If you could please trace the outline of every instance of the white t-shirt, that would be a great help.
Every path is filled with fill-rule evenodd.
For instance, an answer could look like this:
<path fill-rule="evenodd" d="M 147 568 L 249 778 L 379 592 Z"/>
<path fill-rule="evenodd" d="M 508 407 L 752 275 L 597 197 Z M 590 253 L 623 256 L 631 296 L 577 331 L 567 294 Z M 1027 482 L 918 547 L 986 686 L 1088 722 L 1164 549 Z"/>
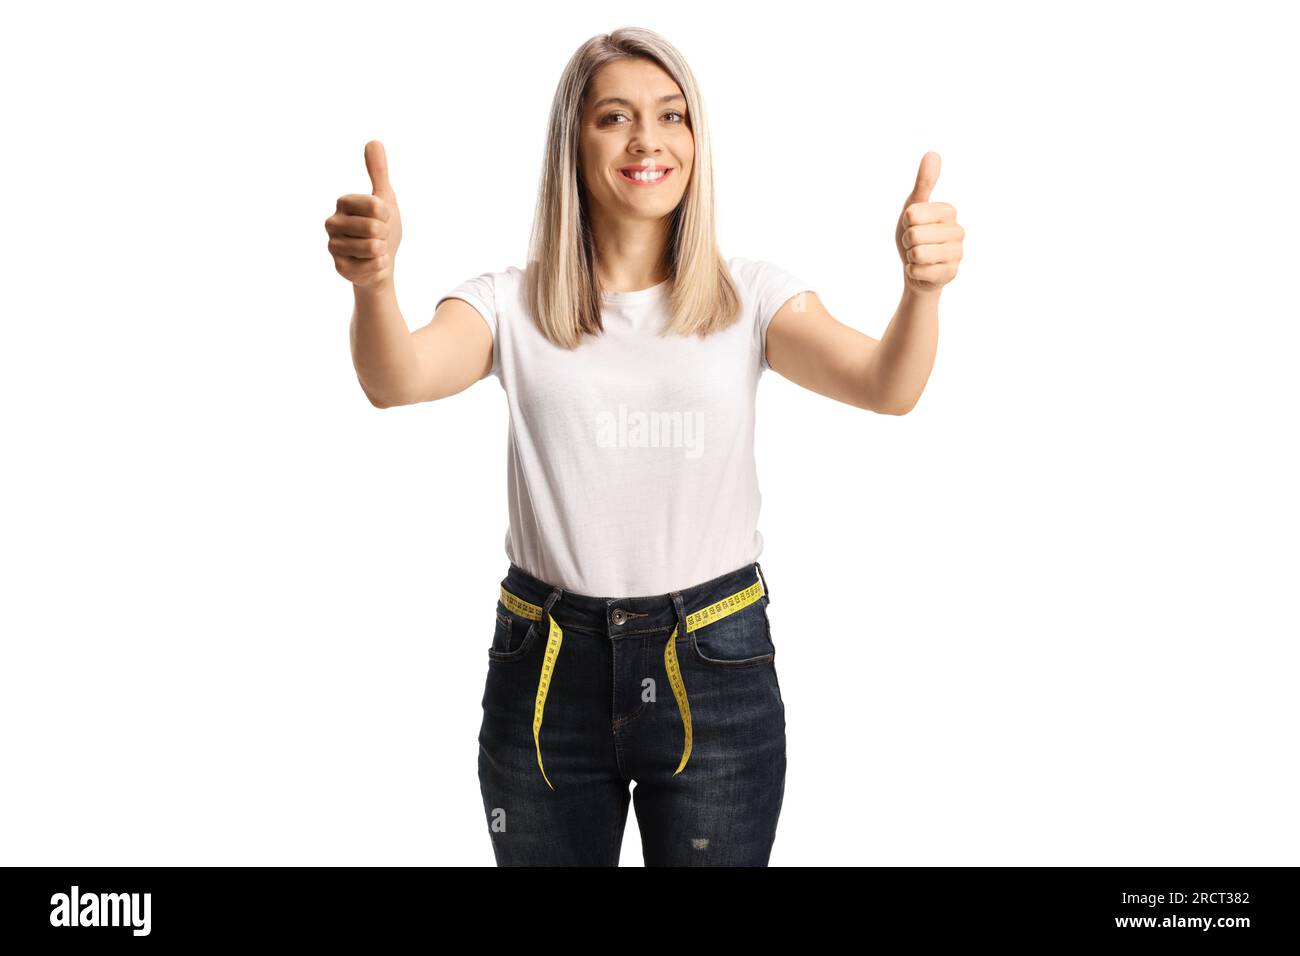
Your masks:
<path fill-rule="evenodd" d="M 667 323 L 668 281 L 644 290 L 604 294 L 602 335 L 585 337 L 573 352 L 552 345 L 535 326 L 524 297 L 524 272 L 515 267 L 470 278 L 439 299 L 462 298 L 477 309 L 493 334 L 493 372 L 506 392 L 509 414 L 507 455 L 509 524 L 504 547 L 511 562 L 543 581 L 593 598 L 660 595 L 701 583 L 758 560 L 764 546 L 757 525 L 761 502 L 754 453 L 755 393 L 765 362 L 767 324 L 788 299 L 811 286 L 768 262 L 736 257 L 727 261 L 744 303 L 739 322 L 707 337 L 657 336 Z"/>

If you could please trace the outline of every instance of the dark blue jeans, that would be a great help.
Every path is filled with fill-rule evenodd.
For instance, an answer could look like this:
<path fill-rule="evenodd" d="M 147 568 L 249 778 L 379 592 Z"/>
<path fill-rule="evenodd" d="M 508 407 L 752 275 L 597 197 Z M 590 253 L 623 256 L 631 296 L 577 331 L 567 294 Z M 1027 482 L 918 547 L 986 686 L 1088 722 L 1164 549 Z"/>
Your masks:
<path fill-rule="evenodd" d="M 478 767 L 487 822 L 498 866 L 617 866 L 630 801 L 634 803 L 646 866 L 767 866 L 781 808 L 786 770 L 785 718 L 767 612 L 770 597 L 757 562 L 684 590 L 654 597 L 600 598 L 572 593 L 545 583 L 511 563 L 501 587 L 535 608 L 536 620 L 499 599 L 484 696 Z M 736 611 L 685 626 L 688 617 L 757 584 L 762 595 Z M 676 664 L 690 717 L 692 742 L 688 754 L 682 705 L 672 687 L 664 651 L 674 627 Z M 541 676 L 550 671 L 538 736 L 533 731 Z M 547 659 L 550 616 L 562 631 L 558 653 Z"/>

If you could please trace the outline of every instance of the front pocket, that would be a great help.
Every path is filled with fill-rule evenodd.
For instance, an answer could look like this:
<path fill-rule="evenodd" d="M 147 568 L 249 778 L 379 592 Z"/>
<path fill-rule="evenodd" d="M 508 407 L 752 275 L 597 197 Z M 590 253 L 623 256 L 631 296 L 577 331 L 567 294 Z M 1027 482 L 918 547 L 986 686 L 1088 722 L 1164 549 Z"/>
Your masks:
<path fill-rule="evenodd" d="M 496 623 L 493 641 L 488 653 L 491 660 L 505 662 L 523 658 L 532 644 L 535 632 L 534 622 L 511 612 L 499 599 L 495 611 Z"/>
<path fill-rule="evenodd" d="M 512 649 L 512 621 L 508 614 L 504 613 L 500 610 L 495 611 L 496 624 L 491 649 L 498 652 L 507 652 Z"/>
<path fill-rule="evenodd" d="M 766 610 L 768 598 L 764 596 L 747 607 L 690 633 L 688 639 L 693 657 L 702 664 L 718 667 L 752 666 L 770 662 L 774 659 L 775 648 L 771 639 Z"/>

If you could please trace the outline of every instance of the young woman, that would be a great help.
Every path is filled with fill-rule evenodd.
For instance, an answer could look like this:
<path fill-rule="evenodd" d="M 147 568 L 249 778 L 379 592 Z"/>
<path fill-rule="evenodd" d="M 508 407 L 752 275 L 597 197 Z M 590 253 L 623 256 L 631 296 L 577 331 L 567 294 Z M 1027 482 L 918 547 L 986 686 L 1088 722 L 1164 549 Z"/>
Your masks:
<path fill-rule="evenodd" d="M 374 194 L 343 196 L 325 224 L 336 268 L 354 284 L 353 357 L 361 387 L 379 408 L 441 399 L 493 374 L 505 390 L 509 411 L 507 572 L 500 585 L 484 696 L 478 767 L 487 825 L 498 865 L 617 865 L 629 802 L 634 800 L 646 865 L 767 865 L 782 803 L 786 766 L 785 717 L 767 611 L 770 595 L 760 566 L 759 493 L 753 447 L 755 386 L 766 368 L 830 398 L 880 413 L 903 414 L 913 407 L 926 383 L 936 347 L 938 290 L 956 274 L 963 234 L 951 206 L 927 201 L 938 172 L 938 155 L 927 153 L 895 233 L 905 279 L 901 304 L 881 341 L 835 321 L 805 282 L 764 260 L 721 256 L 716 243 L 710 142 L 701 95 L 686 61 L 666 40 L 646 29 L 626 28 L 590 39 L 570 58 L 554 98 L 527 265 L 468 278 L 439 300 L 431 323 L 411 334 L 398 308 L 392 278 L 402 225 L 381 144 L 365 147 Z"/>

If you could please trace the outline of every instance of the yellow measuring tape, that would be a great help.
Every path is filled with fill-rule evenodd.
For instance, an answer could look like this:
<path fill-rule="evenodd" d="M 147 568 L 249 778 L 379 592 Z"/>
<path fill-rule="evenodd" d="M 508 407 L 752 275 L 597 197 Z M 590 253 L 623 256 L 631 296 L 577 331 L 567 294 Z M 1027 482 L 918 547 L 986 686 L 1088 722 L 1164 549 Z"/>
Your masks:
<path fill-rule="evenodd" d="M 549 788 L 555 790 L 545 773 L 540 748 L 540 736 L 545 704 L 563 636 L 561 628 L 550 615 L 548 638 L 540 675 L 534 710 L 533 733 L 539 768 Z M 666 643 L 664 658 L 665 667 L 684 726 L 684 748 L 679 765 L 673 776 L 681 773 L 688 761 L 693 746 L 693 732 L 689 704 L 676 653 L 678 628 L 676 624 Z M 763 596 L 764 588 L 761 579 L 750 586 L 687 616 L 686 625 L 688 634 L 718 621 L 745 608 Z M 501 601 L 513 613 L 533 621 L 541 620 L 543 609 L 514 595 L 501 585 Z"/>
<path fill-rule="evenodd" d="M 533 733 L 539 768 L 549 788 L 555 789 L 546 776 L 540 751 L 540 730 L 542 725 L 544 708 L 555 664 L 563 638 L 562 630 L 552 616 L 550 616 L 548 640 L 542 664 L 535 704 L 533 723 Z M 501 599 L 504 605 L 515 614 L 536 621 L 540 620 L 543 609 L 512 594 L 502 584 L 501 589 Z"/>

